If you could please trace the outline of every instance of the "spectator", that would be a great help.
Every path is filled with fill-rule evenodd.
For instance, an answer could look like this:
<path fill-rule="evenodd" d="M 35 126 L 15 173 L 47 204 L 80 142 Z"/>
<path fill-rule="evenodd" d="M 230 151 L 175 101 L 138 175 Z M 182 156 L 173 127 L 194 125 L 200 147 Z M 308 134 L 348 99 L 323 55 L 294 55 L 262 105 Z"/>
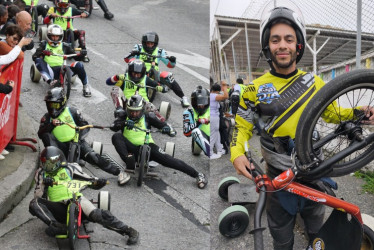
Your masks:
<path fill-rule="evenodd" d="M 3 35 L 5 34 L 5 31 L 8 26 L 14 24 L 16 24 L 15 18 L 16 14 L 20 12 L 21 11 L 19 7 L 17 5 L 13 4 L 12 4 L 8 6 L 7 10 L 8 16 L 7 20 L 4 25 L 0 28 L 0 34 Z M 1 17 L 1 12 L 0 15 Z"/>
<path fill-rule="evenodd" d="M 28 12 L 23 10 L 16 14 L 16 19 L 15 17 L 16 23 L 21 28 L 23 32 L 23 36 L 25 36 L 27 32 L 31 30 L 32 17 L 31 16 Z M 22 49 L 23 51 L 28 50 L 30 50 L 34 48 L 34 43 L 32 42 L 26 46 L 22 47 Z"/>
<path fill-rule="evenodd" d="M 6 39 L 1 41 L 0 44 L 0 55 L 4 55 L 5 54 L 10 50 L 16 46 L 22 38 L 23 37 L 21 28 L 19 26 L 15 25 L 11 25 L 7 27 L 5 32 L 6 38 Z M 18 59 L 24 58 L 23 57 L 24 55 L 25 54 L 21 51 L 17 58 Z"/>
<path fill-rule="evenodd" d="M 217 159 L 221 157 L 221 155 L 226 153 L 221 143 L 219 129 L 220 122 L 219 113 L 219 108 L 220 106 L 219 101 L 227 100 L 228 94 L 226 81 L 221 81 L 221 86 L 216 83 L 212 85 L 211 89 L 210 98 L 211 120 L 210 124 L 211 128 L 210 147 L 210 159 Z M 214 154 L 214 148 L 216 148 L 216 154 Z M 223 94 L 220 94 L 221 90 L 223 91 Z"/>
<path fill-rule="evenodd" d="M 8 17 L 8 12 L 7 8 L 3 5 L 0 5 L 0 35 L 3 31 L 3 29 L 7 21 Z"/>
<path fill-rule="evenodd" d="M 25 46 L 29 45 L 32 41 L 32 39 L 23 37 L 19 43 L 18 44 L 18 45 L 13 48 L 10 48 L 7 54 L 0 56 L 0 66 L 6 64 L 8 64 L 14 61 L 20 53 L 23 46 Z"/>

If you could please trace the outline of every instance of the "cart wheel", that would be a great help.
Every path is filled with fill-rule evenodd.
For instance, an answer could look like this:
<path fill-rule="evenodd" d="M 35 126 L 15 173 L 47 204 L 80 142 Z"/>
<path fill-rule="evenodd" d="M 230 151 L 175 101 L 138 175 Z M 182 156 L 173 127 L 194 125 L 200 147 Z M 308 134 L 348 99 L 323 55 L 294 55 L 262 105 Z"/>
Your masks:
<path fill-rule="evenodd" d="M 98 194 L 98 208 L 105 210 L 110 210 L 111 198 L 109 191 L 100 191 Z"/>
<path fill-rule="evenodd" d="M 31 28 L 35 33 L 38 32 L 38 14 L 36 6 L 34 7 L 33 7 L 30 14 L 32 18 L 31 27 Z"/>
<path fill-rule="evenodd" d="M 140 152 L 138 164 L 138 173 L 137 186 L 141 186 L 143 182 L 143 179 L 146 174 L 147 169 L 149 161 L 149 146 L 145 144 L 141 146 L 140 150 L 141 150 Z"/>
<path fill-rule="evenodd" d="M 47 39 L 47 27 L 44 27 L 44 26 L 40 28 L 39 31 L 39 41 L 42 41 Z"/>
<path fill-rule="evenodd" d="M 168 119 L 170 116 L 171 110 L 171 106 L 169 102 L 162 101 L 160 105 L 159 111 L 161 115 L 166 119 L 164 120 L 168 120 Z"/>
<path fill-rule="evenodd" d="M 71 203 L 69 207 L 69 212 L 68 217 L 69 215 L 68 222 L 68 237 L 70 249 L 74 250 L 75 248 L 75 243 L 77 238 L 78 224 L 78 219 L 79 209 L 75 203 Z"/>
<path fill-rule="evenodd" d="M 91 147 L 92 145 L 92 148 L 97 154 L 102 155 L 103 149 L 103 144 L 101 142 L 93 141 Z"/>
<path fill-rule="evenodd" d="M 192 150 L 193 155 L 201 155 L 199 154 L 203 151 L 202 150 L 196 142 L 197 141 L 192 140 L 191 148 Z"/>
<path fill-rule="evenodd" d="M 174 157 L 175 149 L 175 143 L 171 142 L 166 142 L 165 149 L 164 148 L 165 153 L 172 156 L 173 157 Z"/>
<path fill-rule="evenodd" d="M 36 67 L 35 64 L 32 64 L 30 70 L 30 77 L 32 81 L 32 82 L 37 83 L 39 83 L 41 77 L 40 73 Z"/>
<path fill-rule="evenodd" d="M 239 179 L 235 177 L 231 176 L 229 177 L 225 177 L 227 178 L 222 179 L 218 186 L 218 194 L 222 199 L 227 201 L 228 199 L 228 189 L 231 185 L 236 183 L 240 183 Z"/>
<path fill-rule="evenodd" d="M 361 250 L 370 250 L 374 249 L 374 232 L 371 228 L 364 224 L 363 227 L 363 237 L 361 243 Z"/>
<path fill-rule="evenodd" d="M 247 209 L 243 206 L 238 205 L 234 205 L 226 209 L 220 214 L 219 219 L 219 230 L 221 234 L 227 237 L 233 238 L 238 236 L 243 233 L 246 229 L 249 223 L 249 217 Z"/>
<path fill-rule="evenodd" d="M 156 90 L 151 88 L 147 88 L 147 96 L 150 102 L 153 102 L 154 99 L 156 94 Z"/>

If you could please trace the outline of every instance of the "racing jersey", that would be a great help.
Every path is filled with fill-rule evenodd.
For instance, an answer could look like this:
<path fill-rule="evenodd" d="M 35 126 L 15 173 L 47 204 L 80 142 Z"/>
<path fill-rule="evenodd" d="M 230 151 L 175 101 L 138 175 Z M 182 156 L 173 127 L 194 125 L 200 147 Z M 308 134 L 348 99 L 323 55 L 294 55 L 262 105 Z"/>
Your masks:
<path fill-rule="evenodd" d="M 61 56 L 49 55 L 51 56 L 46 56 L 45 55 L 44 60 L 50 67 L 61 66 L 63 65 L 63 57 Z M 49 50 L 50 51 L 54 54 L 62 55 L 64 54 L 63 47 L 63 43 L 61 43 L 56 47 L 50 46 L 49 43 L 45 43 L 45 50 Z"/>
<path fill-rule="evenodd" d="M 129 140 L 133 145 L 138 146 L 143 145 L 145 141 L 146 132 L 140 130 L 136 128 L 130 129 L 129 129 L 126 127 L 124 127 L 123 134 L 123 136 Z M 144 130 L 147 129 L 146 120 L 144 114 L 134 125 Z M 154 143 L 154 141 L 152 138 L 151 134 L 149 134 L 149 143 Z M 129 120 L 128 117 L 127 120 Z"/>
<path fill-rule="evenodd" d="M 286 76 L 278 74 L 272 71 L 255 80 L 244 89 L 236 117 L 236 123 L 231 144 L 231 159 L 232 163 L 238 156 L 244 155 L 245 149 L 245 143 L 251 138 L 253 127 L 257 119 L 263 130 L 272 138 L 288 137 L 294 140 L 298 122 L 303 111 L 310 100 L 325 84 L 322 79 L 317 76 L 296 69 L 294 72 Z M 335 102 L 329 105 L 321 116 L 325 122 L 332 123 L 338 123 L 342 120 L 348 120 L 353 118 L 354 114 L 352 109 L 339 107 L 337 103 Z"/>

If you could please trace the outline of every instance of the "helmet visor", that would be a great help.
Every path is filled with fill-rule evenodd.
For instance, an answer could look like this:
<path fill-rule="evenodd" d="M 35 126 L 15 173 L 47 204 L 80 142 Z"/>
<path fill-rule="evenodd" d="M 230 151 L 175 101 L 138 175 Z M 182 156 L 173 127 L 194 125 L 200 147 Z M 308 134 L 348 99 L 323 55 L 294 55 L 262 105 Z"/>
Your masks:
<path fill-rule="evenodd" d="M 204 106 L 209 105 L 209 103 L 208 96 L 198 95 L 197 98 L 197 106 Z"/>
<path fill-rule="evenodd" d="M 47 108 L 50 109 L 60 109 L 62 107 L 61 103 L 57 102 L 47 102 Z"/>
<path fill-rule="evenodd" d="M 61 8 L 65 8 L 65 9 L 69 7 L 70 3 L 66 2 L 59 2 L 58 4 L 57 2 L 57 7 Z"/>
<path fill-rule="evenodd" d="M 60 156 L 58 155 L 56 156 L 54 156 L 50 157 L 47 161 L 44 157 L 44 163 L 42 158 L 42 162 L 43 168 L 45 171 L 49 173 L 57 170 L 60 166 L 59 160 L 60 162 Z"/>

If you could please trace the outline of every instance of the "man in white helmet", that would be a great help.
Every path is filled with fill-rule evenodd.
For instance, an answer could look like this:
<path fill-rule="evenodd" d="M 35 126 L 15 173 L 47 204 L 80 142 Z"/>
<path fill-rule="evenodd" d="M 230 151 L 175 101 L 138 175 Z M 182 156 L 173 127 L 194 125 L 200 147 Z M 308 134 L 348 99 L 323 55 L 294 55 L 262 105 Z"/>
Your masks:
<path fill-rule="evenodd" d="M 266 164 L 267 175 L 272 179 L 292 166 L 290 155 L 293 149 L 297 123 L 306 105 L 311 99 L 325 84 L 319 77 L 297 69 L 296 65 L 300 60 L 304 51 L 306 39 L 305 24 L 300 10 L 290 1 L 277 0 L 269 3 L 264 9 L 260 25 L 260 36 L 262 52 L 271 68 L 270 72 L 255 80 L 246 87 L 241 97 L 236 117 L 236 124 L 231 145 L 231 161 L 238 173 L 252 180 L 252 176 L 248 170 L 254 168 L 245 155 L 245 145 L 251 137 L 254 124 L 258 121 L 262 130 L 261 137 L 261 151 Z M 297 212 L 304 219 L 305 231 L 311 240 L 317 234 L 322 225 L 325 210 L 323 205 L 283 191 L 268 194 L 266 208 L 269 229 L 273 238 L 273 249 L 293 249 L 294 239 L 293 231 Z M 318 184 L 322 192 L 325 184 L 318 180 L 312 183 L 299 180 L 295 181 L 311 186 Z M 330 178 L 327 183 L 334 188 L 334 183 Z M 374 113 L 371 107 L 370 112 L 371 117 Z"/>

